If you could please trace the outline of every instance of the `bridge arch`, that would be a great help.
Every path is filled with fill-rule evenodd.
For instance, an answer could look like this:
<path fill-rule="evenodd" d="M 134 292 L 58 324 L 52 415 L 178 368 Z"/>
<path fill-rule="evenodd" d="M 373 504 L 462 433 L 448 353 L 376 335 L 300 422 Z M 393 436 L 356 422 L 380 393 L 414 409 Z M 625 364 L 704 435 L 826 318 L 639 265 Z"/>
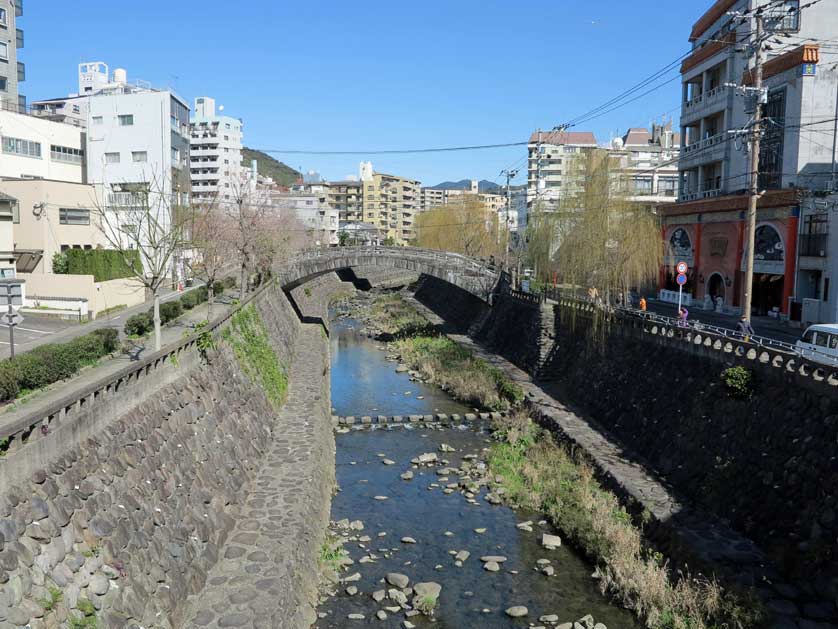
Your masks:
<path fill-rule="evenodd" d="M 453 253 L 408 247 L 361 246 L 306 250 L 300 253 L 282 267 L 279 274 L 282 288 L 290 290 L 323 274 L 353 267 L 368 266 L 420 273 L 434 277 L 456 286 L 486 302 L 498 283 L 499 273 L 482 261 Z"/>

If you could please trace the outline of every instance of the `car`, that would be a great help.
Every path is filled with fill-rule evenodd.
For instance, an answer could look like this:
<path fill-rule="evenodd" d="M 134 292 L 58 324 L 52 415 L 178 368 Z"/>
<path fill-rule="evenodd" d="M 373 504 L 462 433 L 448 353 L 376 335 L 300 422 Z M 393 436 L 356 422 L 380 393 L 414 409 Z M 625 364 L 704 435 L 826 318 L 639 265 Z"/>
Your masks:
<path fill-rule="evenodd" d="M 819 363 L 833 366 L 838 364 L 838 324 L 816 324 L 808 327 L 795 345 L 799 354 L 805 358 Z"/>

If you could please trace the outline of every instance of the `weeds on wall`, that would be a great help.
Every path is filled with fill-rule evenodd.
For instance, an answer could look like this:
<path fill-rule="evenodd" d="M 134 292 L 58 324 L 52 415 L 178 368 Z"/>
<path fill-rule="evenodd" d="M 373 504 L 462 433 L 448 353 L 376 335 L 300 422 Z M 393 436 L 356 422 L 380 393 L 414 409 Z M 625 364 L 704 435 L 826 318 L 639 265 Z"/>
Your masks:
<path fill-rule="evenodd" d="M 230 325 L 224 332 L 222 337 L 231 347 L 242 370 L 255 382 L 260 384 L 274 409 L 279 409 L 287 398 L 288 381 L 287 372 L 272 348 L 266 328 L 260 315 L 253 305 L 247 305 L 232 316 Z"/>
<path fill-rule="evenodd" d="M 741 366 L 735 366 L 724 370 L 721 375 L 721 378 L 724 383 L 729 395 L 734 398 L 745 399 L 752 397 L 754 387 L 754 374 L 749 370 Z"/>
<path fill-rule="evenodd" d="M 495 427 L 496 443 L 491 446 L 489 461 L 492 474 L 502 476 L 506 498 L 514 504 L 544 512 L 569 540 L 598 565 L 596 571 L 601 590 L 632 610 L 651 629 L 749 629 L 763 626 L 764 616 L 759 603 L 750 596 L 740 596 L 722 588 L 716 581 L 673 572 L 667 565 L 664 557 L 644 544 L 640 527 L 636 526 L 615 495 L 601 486 L 586 463 L 563 446 L 557 446 L 548 433 L 542 431 L 522 412 L 498 420 Z"/>

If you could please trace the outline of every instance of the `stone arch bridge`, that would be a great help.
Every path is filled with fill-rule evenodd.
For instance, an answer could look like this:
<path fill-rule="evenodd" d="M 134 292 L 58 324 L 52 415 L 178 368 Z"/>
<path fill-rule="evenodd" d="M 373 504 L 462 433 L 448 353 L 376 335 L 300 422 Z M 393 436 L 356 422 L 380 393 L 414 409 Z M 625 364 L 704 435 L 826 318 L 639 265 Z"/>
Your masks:
<path fill-rule="evenodd" d="M 281 286 L 288 291 L 323 274 L 353 267 L 372 266 L 402 271 L 410 271 L 435 277 L 456 286 L 482 300 L 488 302 L 499 281 L 500 273 L 487 262 L 454 253 L 409 247 L 359 246 L 304 250 L 284 265 L 279 273 Z"/>

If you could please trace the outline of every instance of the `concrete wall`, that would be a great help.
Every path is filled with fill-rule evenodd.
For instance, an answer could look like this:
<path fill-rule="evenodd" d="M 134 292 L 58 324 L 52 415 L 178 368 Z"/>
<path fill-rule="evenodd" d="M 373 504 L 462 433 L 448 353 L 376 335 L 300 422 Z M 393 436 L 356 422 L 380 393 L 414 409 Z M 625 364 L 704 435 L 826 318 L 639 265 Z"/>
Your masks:
<path fill-rule="evenodd" d="M 119 305 L 134 306 L 145 302 L 145 292 L 143 286 L 137 279 L 125 278 L 96 283 L 93 275 L 78 275 L 30 274 L 21 273 L 17 275 L 26 281 L 26 305 L 33 308 L 40 303 L 37 297 L 57 297 L 82 300 L 87 300 L 89 315 L 94 318 L 104 310 Z"/>
<path fill-rule="evenodd" d="M 83 163 L 71 163 L 52 159 L 50 152 L 51 144 L 76 149 L 85 150 L 85 135 L 83 130 L 70 125 L 7 111 L 0 109 L 0 127 L 3 137 L 12 137 L 40 143 L 40 157 L 26 156 L 0 151 L 0 175 L 9 178 L 36 177 L 81 183 L 85 181 Z"/>

